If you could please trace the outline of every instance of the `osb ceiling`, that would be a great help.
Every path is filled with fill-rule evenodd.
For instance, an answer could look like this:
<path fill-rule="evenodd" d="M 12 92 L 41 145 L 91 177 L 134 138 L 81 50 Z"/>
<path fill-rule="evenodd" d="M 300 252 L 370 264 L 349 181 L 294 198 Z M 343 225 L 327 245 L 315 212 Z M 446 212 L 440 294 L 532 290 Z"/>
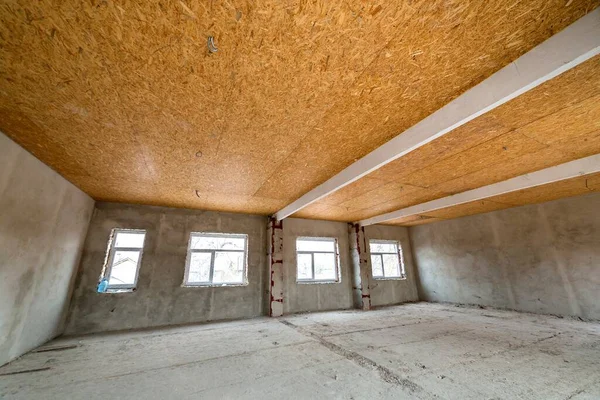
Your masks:
<path fill-rule="evenodd" d="M 484 200 L 475 201 L 463 204 L 403 218 L 384 222 L 384 224 L 407 226 L 412 226 L 481 213 L 509 208 L 527 204 L 534 204 L 558 199 L 566 197 L 576 196 L 596 192 L 600 192 L 600 173 L 569 179 L 554 183 L 531 188 L 488 198 Z"/>
<path fill-rule="evenodd" d="M 102 200 L 266 214 L 273 213 L 436 110 L 521 55 L 600 5 L 600 0 L 567 0 L 481 1 L 445 0 L 381 2 L 267 1 L 250 2 L 138 1 L 33 2 L 8 0 L 0 4 L 0 129 L 95 199 Z M 562 135 L 555 123 L 569 123 L 569 117 L 597 111 L 599 62 L 596 58 L 411 154 L 298 213 L 306 217 L 351 220 L 453 193 L 598 151 L 598 129 L 587 141 L 580 136 L 576 145 L 568 144 L 575 134 Z M 218 52 L 210 54 L 206 45 L 208 36 L 214 36 Z M 568 96 L 556 95 L 564 86 L 570 87 Z M 488 165 L 495 165 L 491 175 L 481 172 Z"/>
<path fill-rule="evenodd" d="M 600 55 L 503 105 L 438 139 L 377 170 L 363 178 L 316 202 L 296 213 L 297 217 L 359 220 L 495 183 L 524 174 L 600 153 Z M 480 201 L 458 206 L 443 215 L 462 216 L 504 208 L 502 204 L 489 201 Z M 530 197 L 513 195 L 507 207 L 531 203 Z M 546 202 L 555 193 L 560 193 L 561 182 L 546 186 L 547 195 Z M 574 195 L 600 190 L 597 186 L 582 187 L 583 191 L 570 194 Z M 442 215 L 437 211 L 426 215 Z M 401 221 L 413 221 L 409 217 Z"/>

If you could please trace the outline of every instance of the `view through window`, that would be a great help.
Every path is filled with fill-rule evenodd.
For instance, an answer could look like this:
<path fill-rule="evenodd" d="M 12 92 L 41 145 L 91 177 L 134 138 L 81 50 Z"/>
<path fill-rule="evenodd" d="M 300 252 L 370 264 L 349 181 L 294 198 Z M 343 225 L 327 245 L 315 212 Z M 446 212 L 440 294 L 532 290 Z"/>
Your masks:
<path fill-rule="evenodd" d="M 113 289 L 131 289 L 135 288 L 137 281 L 139 267 L 141 260 L 146 231 L 142 230 L 113 229 L 109 246 L 107 261 L 101 281 L 101 288 L 107 290 L 98 290 L 103 291 Z"/>
<path fill-rule="evenodd" d="M 197 233 L 192 233 L 190 237 L 186 266 L 184 285 L 189 286 L 241 284 L 246 284 L 247 242 L 247 235 L 241 234 Z"/>
<path fill-rule="evenodd" d="M 297 257 L 297 282 L 339 282 L 337 240 L 334 238 L 298 238 L 296 243 Z"/>
<path fill-rule="evenodd" d="M 395 241 L 371 240 L 369 243 L 373 277 L 381 279 L 390 278 L 405 278 L 405 273 L 403 259 L 399 243 Z"/>

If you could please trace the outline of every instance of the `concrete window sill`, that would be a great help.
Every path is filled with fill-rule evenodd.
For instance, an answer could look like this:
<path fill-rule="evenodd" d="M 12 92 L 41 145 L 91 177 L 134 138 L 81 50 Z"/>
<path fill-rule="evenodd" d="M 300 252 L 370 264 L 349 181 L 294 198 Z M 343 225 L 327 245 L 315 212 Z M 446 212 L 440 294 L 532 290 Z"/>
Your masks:
<path fill-rule="evenodd" d="M 101 294 L 110 294 L 127 293 L 131 293 L 136 291 L 136 289 L 134 288 L 128 288 L 112 289 L 108 288 L 105 292 L 98 292 Z"/>
<path fill-rule="evenodd" d="M 407 280 L 407 277 L 406 276 L 402 277 L 378 278 L 373 277 L 374 280 L 381 281 L 402 281 Z"/>
<path fill-rule="evenodd" d="M 243 287 L 248 286 L 248 283 L 241 283 L 239 284 L 182 284 L 181 287 L 184 288 L 213 288 L 232 287 Z"/>

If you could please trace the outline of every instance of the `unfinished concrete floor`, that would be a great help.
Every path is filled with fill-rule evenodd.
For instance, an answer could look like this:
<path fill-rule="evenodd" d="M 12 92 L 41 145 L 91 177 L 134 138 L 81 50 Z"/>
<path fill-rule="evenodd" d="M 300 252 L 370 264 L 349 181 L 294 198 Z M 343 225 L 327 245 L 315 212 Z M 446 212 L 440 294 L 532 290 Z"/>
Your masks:
<path fill-rule="evenodd" d="M 416 303 L 365 312 L 345 311 L 298 315 L 276 319 L 263 318 L 147 331 L 96 335 L 58 339 L 43 347 L 68 346 L 60 350 L 30 353 L 0 369 L 0 399 L 163 399 L 178 398 L 236 399 L 333 398 L 347 399 L 402 398 L 425 399 L 600 399 L 600 324 L 529 314 L 426 303 Z M 38 369 L 34 372 L 13 373 Z"/>

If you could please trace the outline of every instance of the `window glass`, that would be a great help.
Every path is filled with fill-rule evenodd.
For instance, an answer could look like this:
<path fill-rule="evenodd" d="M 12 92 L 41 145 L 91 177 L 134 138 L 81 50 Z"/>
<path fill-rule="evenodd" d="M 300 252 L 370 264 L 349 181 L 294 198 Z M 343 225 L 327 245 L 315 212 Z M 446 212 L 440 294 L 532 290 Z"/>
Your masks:
<path fill-rule="evenodd" d="M 135 289 L 141 260 L 145 236 L 145 231 L 141 230 L 113 229 L 109 240 L 105 264 L 102 271 L 97 289 L 98 292 L 125 291 L 130 291 Z"/>
<path fill-rule="evenodd" d="M 312 279 L 312 254 L 298 254 L 298 263 L 297 261 L 298 267 L 298 279 Z"/>
<path fill-rule="evenodd" d="M 215 252 L 214 270 L 213 283 L 242 283 L 243 273 L 244 252 Z"/>
<path fill-rule="evenodd" d="M 372 268 L 373 276 L 376 277 L 383 277 L 383 268 L 381 255 L 377 254 L 375 255 L 371 255 Z"/>
<path fill-rule="evenodd" d="M 246 273 L 247 263 L 247 235 L 243 234 L 197 233 L 191 233 L 190 238 L 183 286 L 193 286 L 212 285 L 219 286 L 232 284 L 238 285 L 247 283 Z"/>
<path fill-rule="evenodd" d="M 218 250 L 222 249 L 233 250 L 244 250 L 245 242 L 245 237 L 236 236 L 216 235 L 213 236 L 209 235 L 196 235 L 191 237 L 191 249 L 203 249 Z"/>
<path fill-rule="evenodd" d="M 373 242 L 371 245 L 371 252 L 374 253 L 397 253 L 397 244 L 393 243 Z"/>
<path fill-rule="evenodd" d="M 297 244 L 297 251 L 307 251 L 311 252 L 320 251 L 331 252 L 335 252 L 335 240 L 333 239 L 322 240 L 314 239 L 298 239 Z"/>
<path fill-rule="evenodd" d="M 115 247 L 136 248 L 142 248 L 144 243 L 145 233 L 131 233 L 120 231 L 116 232 L 115 239 Z"/>
<path fill-rule="evenodd" d="M 370 240 L 369 243 L 370 254 L 372 270 L 372 277 L 379 279 L 391 279 L 404 278 L 405 276 L 404 266 L 401 247 L 397 241 Z"/>
<path fill-rule="evenodd" d="M 384 271 L 384 275 L 388 277 L 400 277 L 399 262 L 399 258 L 398 254 L 382 254 L 383 263 Z"/>
<path fill-rule="evenodd" d="M 311 282 L 339 282 L 339 260 L 337 248 L 337 240 L 334 238 L 298 238 L 296 242 L 297 254 L 297 280 L 304 283 Z"/>
<path fill-rule="evenodd" d="M 336 280 L 336 272 L 335 253 L 314 253 L 315 277 L 314 275 L 315 280 Z"/>
<path fill-rule="evenodd" d="M 126 251 L 116 250 L 113 260 L 111 271 L 108 282 L 109 286 L 120 285 L 134 285 L 135 283 L 137 267 L 140 255 L 139 251 Z"/>
<path fill-rule="evenodd" d="M 211 253 L 195 252 L 190 255 L 189 267 L 188 276 L 188 282 L 193 283 L 210 282 Z"/>

